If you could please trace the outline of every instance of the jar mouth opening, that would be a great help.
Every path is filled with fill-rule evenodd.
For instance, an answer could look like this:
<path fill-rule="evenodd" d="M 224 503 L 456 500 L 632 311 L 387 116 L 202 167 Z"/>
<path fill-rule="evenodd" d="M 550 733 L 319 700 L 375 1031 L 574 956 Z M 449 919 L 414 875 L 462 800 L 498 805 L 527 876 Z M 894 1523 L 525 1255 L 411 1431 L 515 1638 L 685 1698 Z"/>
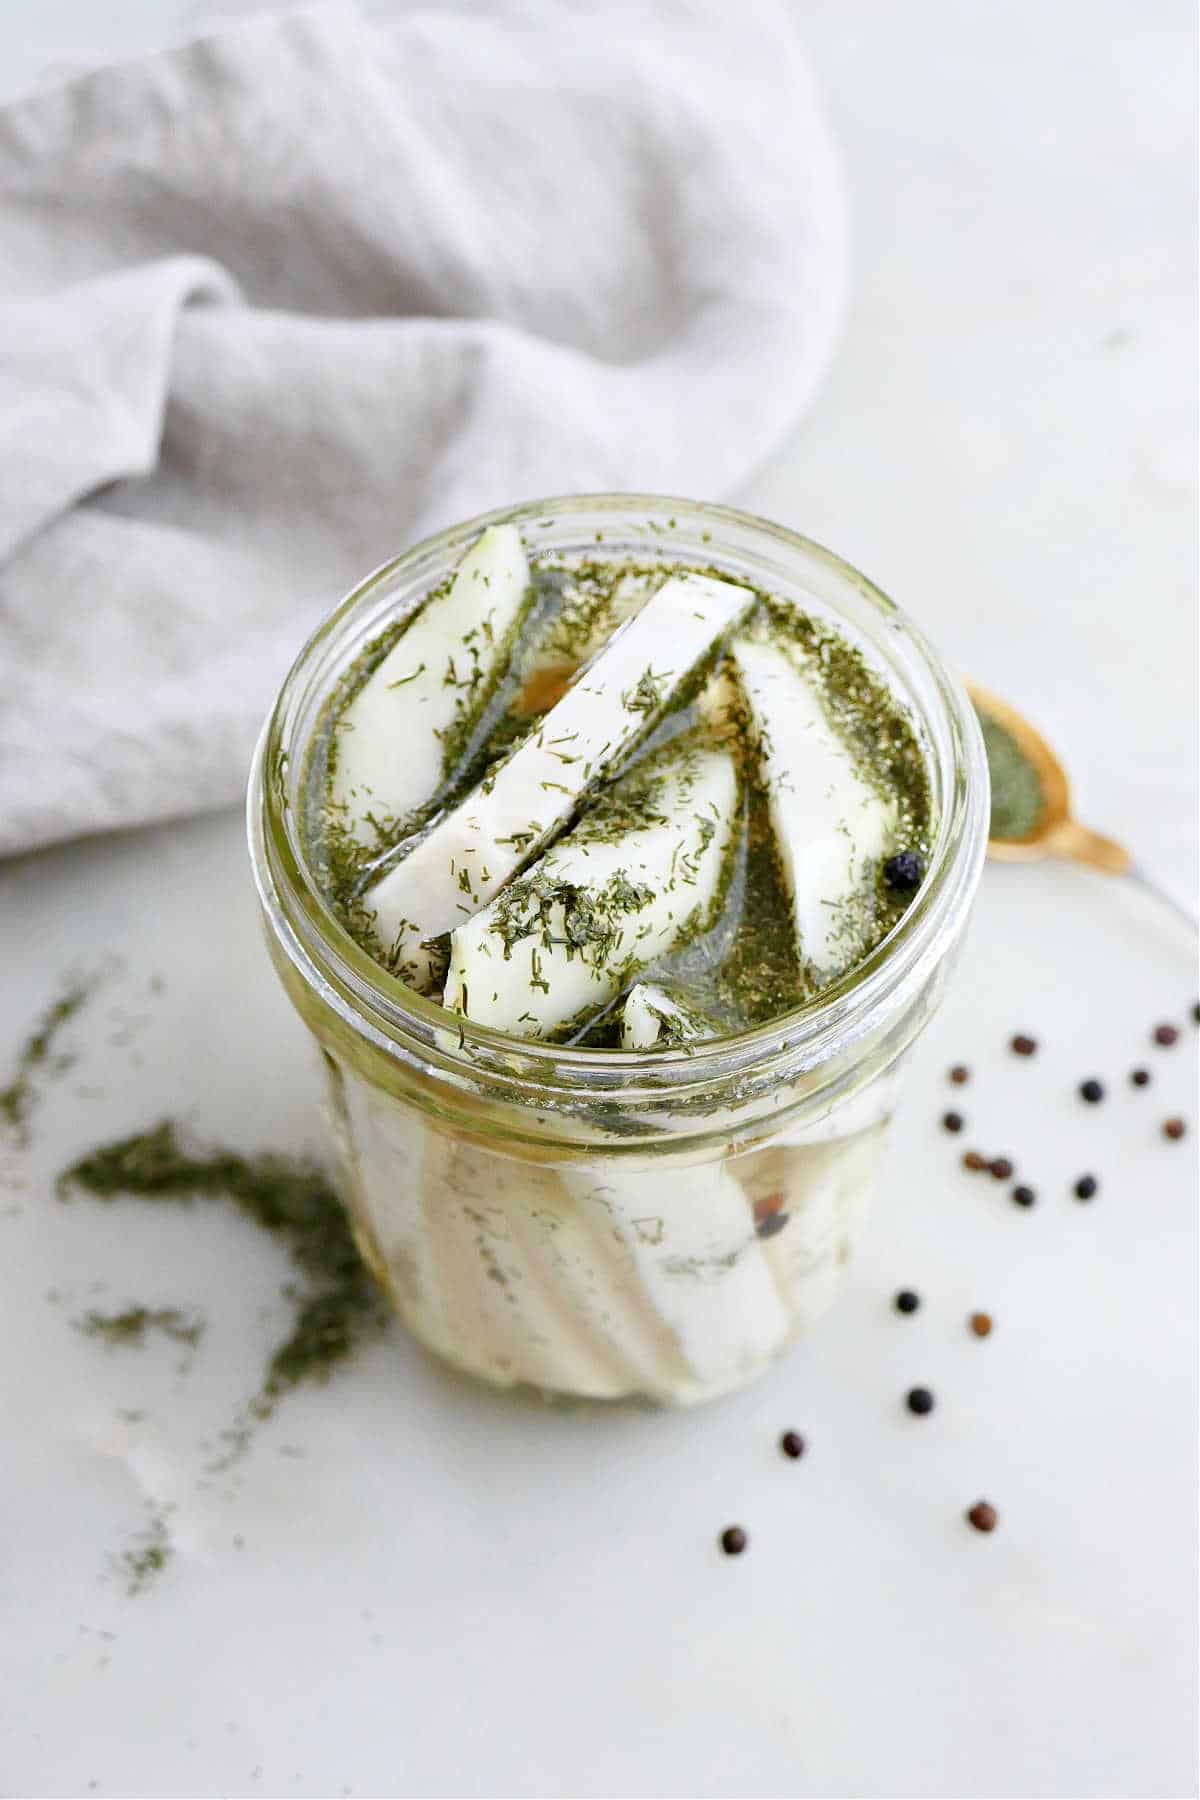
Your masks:
<path fill-rule="evenodd" d="M 645 1077 L 653 1087 L 700 1082 L 715 1072 L 757 1068 L 786 1051 L 810 1064 L 867 1029 L 879 1007 L 929 964 L 954 934 L 978 879 L 987 840 L 988 779 L 982 737 L 966 692 L 910 618 L 873 583 L 837 555 L 793 530 L 739 509 L 659 495 L 589 494 L 561 496 L 493 510 L 428 537 L 371 572 L 330 613 L 300 649 L 266 721 L 253 761 L 248 794 L 248 831 L 256 885 L 272 932 L 301 975 L 351 1027 L 393 1055 L 415 1048 L 441 1062 L 569 1083 Z M 427 592 L 485 527 L 508 521 L 530 533 L 544 530 L 546 549 L 558 550 L 552 529 L 579 527 L 612 518 L 623 554 L 638 546 L 677 550 L 677 561 L 702 556 L 766 588 L 771 583 L 746 561 L 788 569 L 829 615 L 903 679 L 896 696 L 912 714 L 928 758 L 938 825 L 925 877 L 910 906 L 872 952 L 803 1005 L 745 1030 L 679 1047 L 643 1051 L 601 1050 L 533 1040 L 458 1018 L 385 971 L 341 924 L 310 870 L 300 831 L 298 793 L 308 747 L 301 715 L 331 689 L 322 657 L 382 588 L 385 605 L 398 576 L 411 571 Z M 696 528 L 703 540 L 702 552 L 680 527 Z"/>

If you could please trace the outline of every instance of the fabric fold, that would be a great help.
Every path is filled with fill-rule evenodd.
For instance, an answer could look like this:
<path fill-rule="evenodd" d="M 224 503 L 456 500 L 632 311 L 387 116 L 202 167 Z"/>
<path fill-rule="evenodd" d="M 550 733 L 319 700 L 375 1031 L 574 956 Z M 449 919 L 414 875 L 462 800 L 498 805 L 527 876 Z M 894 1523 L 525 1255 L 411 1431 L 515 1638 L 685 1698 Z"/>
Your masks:
<path fill-rule="evenodd" d="M 485 7 L 447 1 L 393 9 L 383 24 L 340 6 L 269 15 L 160 56 L 98 72 L 0 109 L 0 851 L 234 801 L 271 689 L 312 624 L 356 578 L 429 530 L 485 508 L 556 492 L 615 486 L 719 497 L 769 454 L 809 401 L 832 353 L 844 300 L 845 220 L 836 165 L 793 23 L 779 0 L 720 10 L 698 0 L 594 6 L 493 0 Z"/>

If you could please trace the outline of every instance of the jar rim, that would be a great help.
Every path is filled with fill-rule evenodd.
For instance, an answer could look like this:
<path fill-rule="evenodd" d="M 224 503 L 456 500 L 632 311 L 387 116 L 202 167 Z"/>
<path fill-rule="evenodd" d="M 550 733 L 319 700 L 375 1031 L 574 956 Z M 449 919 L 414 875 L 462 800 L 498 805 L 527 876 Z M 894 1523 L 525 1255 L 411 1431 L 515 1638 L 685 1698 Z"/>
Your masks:
<path fill-rule="evenodd" d="M 987 842 L 988 776 L 980 729 L 964 688 L 910 617 L 875 584 L 835 553 L 790 528 L 739 509 L 658 494 L 568 494 L 496 509 L 423 538 L 357 583 L 312 632 L 292 664 L 265 722 L 254 757 L 247 796 L 249 844 L 256 885 L 271 932 L 302 977 L 352 1029 L 392 1056 L 416 1053 L 451 1074 L 455 1067 L 527 1080 L 539 1088 L 603 1086 L 636 1103 L 652 1091 L 693 1087 L 787 1061 L 795 1069 L 815 1066 L 864 1032 L 903 998 L 955 937 L 976 887 Z M 747 537 L 800 564 L 799 576 L 818 570 L 905 648 L 934 705 L 919 721 L 938 756 L 939 814 L 925 879 L 909 907 L 875 948 L 835 982 L 799 1007 L 746 1030 L 682 1046 L 643 1051 L 601 1050 L 524 1038 L 448 1014 L 439 1003 L 409 989 L 379 965 L 338 920 L 308 867 L 292 795 L 308 747 L 287 741 L 306 682 L 321 651 L 380 588 L 408 569 L 452 563 L 484 528 L 505 522 L 532 529 L 594 515 L 633 515 L 652 533 L 685 521 L 711 527 L 705 549 L 719 565 L 724 547 L 717 534 Z M 860 618 L 854 620 L 878 652 L 884 644 Z M 911 690 L 900 698 L 914 707 Z"/>

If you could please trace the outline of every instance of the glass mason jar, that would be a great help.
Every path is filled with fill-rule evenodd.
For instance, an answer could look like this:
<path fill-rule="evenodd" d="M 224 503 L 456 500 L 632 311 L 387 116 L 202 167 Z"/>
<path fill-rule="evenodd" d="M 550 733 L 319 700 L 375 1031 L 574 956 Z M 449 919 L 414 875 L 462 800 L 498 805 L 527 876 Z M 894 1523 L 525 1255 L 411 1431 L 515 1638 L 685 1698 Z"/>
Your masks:
<path fill-rule="evenodd" d="M 285 681 L 257 749 L 249 790 L 249 844 L 272 957 L 287 992 L 324 1053 L 332 1127 L 357 1240 L 366 1260 L 414 1336 L 441 1357 L 490 1383 L 584 1396 L 694 1403 L 738 1387 L 760 1372 L 833 1298 L 887 1153 L 887 1132 L 904 1055 L 937 1006 L 966 925 L 986 846 L 989 789 L 980 733 L 965 694 L 910 621 L 860 573 L 793 531 L 729 509 L 634 494 L 559 498 L 473 519 L 420 543 L 363 581 L 310 638 Z M 866 960 L 812 1003 L 737 1036 L 651 1052 L 597 1051 L 529 1041 L 453 1018 L 385 973 L 341 927 L 309 874 L 300 826 L 307 747 L 331 689 L 372 639 L 448 574 L 485 524 L 516 522 L 531 552 L 694 564 L 755 585 L 826 619 L 863 650 L 910 712 L 928 760 L 935 838 L 925 882 L 898 924 Z"/>

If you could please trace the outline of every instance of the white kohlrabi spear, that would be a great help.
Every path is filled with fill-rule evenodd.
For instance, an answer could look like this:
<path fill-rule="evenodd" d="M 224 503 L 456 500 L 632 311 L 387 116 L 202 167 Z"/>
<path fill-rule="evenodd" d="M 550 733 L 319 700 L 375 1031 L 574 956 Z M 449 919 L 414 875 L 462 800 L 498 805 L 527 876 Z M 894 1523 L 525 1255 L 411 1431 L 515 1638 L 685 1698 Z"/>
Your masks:
<path fill-rule="evenodd" d="M 676 744 L 617 784 L 533 866 L 452 935 L 444 1005 L 472 1020 L 522 1036 L 548 1036 L 569 1025 L 578 1028 L 605 1008 L 635 972 L 708 923 L 718 899 L 737 810 L 737 772 L 729 752 Z"/>
<path fill-rule="evenodd" d="M 698 1011 L 682 1003 L 655 982 L 643 981 L 635 984 L 626 997 L 623 1005 L 620 1044 L 623 1050 L 645 1050 L 661 1046 L 686 1044 L 716 1035 L 716 1027 Z"/>
<path fill-rule="evenodd" d="M 835 973 L 862 952 L 861 933 L 849 922 L 848 904 L 867 893 L 872 869 L 894 828 L 895 811 L 863 781 L 850 754 L 827 722 L 816 690 L 781 648 L 741 637 L 729 646 L 749 708 L 781 866 L 791 896 L 798 953 L 821 974 Z"/>
<path fill-rule="evenodd" d="M 477 913 L 559 830 L 602 776 L 662 715 L 689 676 L 755 603 L 747 589 L 696 574 L 672 576 L 611 639 L 527 738 L 454 809 L 439 819 L 410 853 L 367 892 L 364 903 L 375 915 L 374 931 L 397 973 L 414 988 L 428 990 L 436 977 L 427 944 Z"/>
<path fill-rule="evenodd" d="M 468 730 L 479 717 L 508 662 L 513 639 L 533 596 L 528 563 L 516 527 L 504 524 L 486 529 L 463 559 L 448 590 L 428 601 L 346 708 L 337 726 L 330 800 L 341 825 L 363 844 L 376 842 L 373 821 L 385 828 L 399 827 L 432 798 L 443 778 L 443 741 L 447 732 Z"/>

